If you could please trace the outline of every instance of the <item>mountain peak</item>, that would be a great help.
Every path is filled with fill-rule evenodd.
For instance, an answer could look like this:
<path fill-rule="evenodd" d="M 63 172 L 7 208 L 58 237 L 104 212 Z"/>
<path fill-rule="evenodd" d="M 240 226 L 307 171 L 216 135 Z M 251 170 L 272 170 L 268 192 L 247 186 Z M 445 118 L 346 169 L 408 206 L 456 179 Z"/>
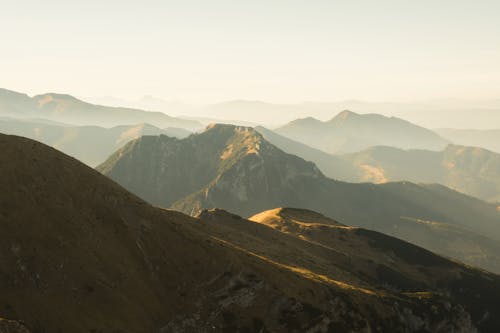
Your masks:
<path fill-rule="evenodd" d="M 51 104 L 52 103 L 57 103 L 67 105 L 80 104 L 85 105 L 89 104 L 85 102 L 80 100 L 73 96 L 67 94 L 51 93 L 45 93 L 47 94 L 38 95 L 33 97 L 33 100 L 41 107 L 43 107 Z"/>
<path fill-rule="evenodd" d="M 332 120 L 332 121 L 336 119 L 337 120 L 344 120 L 352 117 L 359 116 L 360 114 L 353 112 L 349 110 L 343 110 L 335 116 Z"/>
<path fill-rule="evenodd" d="M 205 129 L 205 131 L 211 131 L 209 130 L 218 131 L 251 131 L 255 130 L 251 127 L 234 125 L 233 124 L 219 123 L 212 123 L 208 125 L 207 125 Z"/>
<path fill-rule="evenodd" d="M 304 209 L 284 207 L 281 207 L 261 212 L 249 218 L 249 220 L 260 223 L 270 225 L 282 225 L 286 224 L 307 225 L 312 223 L 317 224 L 321 224 L 337 226 L 344 226 L 344 225 L 319 213 L 308 209 Z"/>
<path fill-rule="evenodd" d="M 241 147 L 242 144 L 247 149 L 248 153 L 254 152 L 258 152 L 263 141 L 264 140 L 261 134 L 251 127 L 241 126 L 226 124 L 215 123 L 207 126 L 206 130 L 200 134 L 203 135 L 210 135 L 211 139 L 217 141 L 225 139 L 229 150 L 233 151 L 236 146 Z"/>
<path fill-rule="evenodd" d="M 79 102 L 84 102 L 80 100 L 73 96 L 68 94 L 54 93 L 46 93 L 44 94 L 35 96 L 34 98 L 37 99 L 41 100 L 45 99 L 58 100 L 66 101 Z"/>
<path fill-rule="evenodd" d="M 201 220 L 207 221 L 211 220 L 215 220 L 219 218 L 221 218 L 242 219 L 242 217 L 238 215 L 231 213 L 226 210 L 218 208 L 215 208 L 211 209 L 204 209 L 200 210 L 198 214 L 195 215 L 195 217 Z"/>

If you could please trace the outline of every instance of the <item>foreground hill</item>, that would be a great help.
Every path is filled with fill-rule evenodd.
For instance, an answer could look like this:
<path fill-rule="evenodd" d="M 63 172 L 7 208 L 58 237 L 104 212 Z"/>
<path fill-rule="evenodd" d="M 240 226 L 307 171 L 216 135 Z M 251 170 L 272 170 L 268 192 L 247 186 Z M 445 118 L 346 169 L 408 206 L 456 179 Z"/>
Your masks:
<path fill-rule="evenodd" d="M 465 129 L 438 129 L 434 131 L 443 137 L 456 144 L 470 146 L 474 146 L 481 147 L 500 153 L 500 129 L 483 130 Z"/>
<path fill-rule="evenodd" d="M 136 109 L 116 107 L 111 107 L 87 103 L 69 95 L 51 93 L 30 97 L 28 95 L 15 92 L 0 88 L 0 116 L 4 117 L 19 118 L 40 118 L 77 125 L 94 125 L 106 127 L 111 127 L 126 124 L 148 123 L 161 128 L 174 127 L 192 130 L 200 129 L 201 124 L 195 121 L 172 117 L 160 112 L 152 112 Z"/>
<path fill-rule="evenodd" d="M 277 133 L 329 153 L 344 153 L 355 152 L 376 145 L 392 146 L 404 149 L 419 149 L 440 150 L 446 146 L 447 141 L 432 131 L 395 117 L 388 117 L 377 114 L 359 114 L 349 111 L 343 111 L 329 121 L 325 122 L 312 118 L 297 119 L 275 130 Z"/>
<path fill-rule="evenodd" d="M 49 121 L 6 118 L 0 118 L 0 133 L 17 135 L 22 136 L 36 140 L 51 146 L 69 155 L 74 157 L 90 166 L 95 166 L 103 162 L 112 153 L 129 141 L 137 138 L 143 135 L 166 135 L 181 138 L 188 136 L 191 132 L 178 128 L 171 128 L 161 129 L 148 124 L 127 125 L 117 126 L 111 128 L 107 128 L 95 126 L 75 126 L 50 122 Z"/>
<path fill-rule="evenodd" d="M 388 233 L 417 244 L 421 244 L 438 253 L 456 258 L 469 263 L 500 272 L 500 247 L 493 245 L 500 240 L 500 213 L 495 205 L 472 198 L 438 185 L 418 185 L 406 182 L 392 183 L 379 185 L 346 183 L 326 178 L 313 163 L 285 153 L 265 140 L 259 133 L 250 128 L 222 125 L 213 125 L 203 132 L 181 140 L 164 136 L 146 136 L 130 142 L 96 169 L 115 180 L 128 189 L 155 205 L 174 208 L 193 215 L 205 208 L 220 207 L 247 217 L 263 210 L 281 206 L 301 207 L 317 211 L 349 224 L 365 227 Z M 445 226 L 451 226 L 455 232 L 451 235 L 447 233 Z"/>
<path fill-rule="evenodd" d="M 304 332 L 338 332 L 437 331 L 441 332 L 474 331 L 494 332 L 500 329 L 500 309 L 495 305 L 500 295 L 500 277 L 463 266 L 396 239 L 371 231 L 343 226 L 316 213 L 291 209 L 262 213 L 249 221 L 219 210 L 202 212 L 198 219 L 152 207 L 109 180 L 75 160 L 42 144 L 23 138 L 0 135 L 0 186 L 10 189 L 0 193 L 0 317 L 16 321 L 0 320 L 0 329 L 25 333 L 22 321 L 31 332 Z"/>

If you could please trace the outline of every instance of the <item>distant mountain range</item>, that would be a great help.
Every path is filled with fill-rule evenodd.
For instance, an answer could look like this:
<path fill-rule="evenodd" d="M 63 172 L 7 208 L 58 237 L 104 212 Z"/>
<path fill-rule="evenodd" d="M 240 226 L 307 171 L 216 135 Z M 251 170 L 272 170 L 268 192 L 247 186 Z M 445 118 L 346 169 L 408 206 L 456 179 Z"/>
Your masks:
<path fill-rule="evenodd" d="M 279 134 L 329 153 L 346 153 L 359 151 L 372 146 L 383 145 L 396 147 L 404 149 L 419 149 L 442 150 L 449 142 L 432 131 L 398 118 L 391 118 L 376 114 L 359 114 L 349 111 L 343 111 L 329 121 L 324 122 L 311 117 L 295 120 L 274 130 Z"/>
<path fill-rule="evenodd" d="M 261 212 L 247 220 L 221 210 L 202 210 L 196 219 L 176 212 L 154 208 L 105 177 L 72 158 L 38 142 L 14 136 L 0 135 L 0 187 L 7 190 L 0 192 L 0 318 L 0 331 L 21 333 L 32 332 L 270 332 L 377 331 L 381 332 L 438 331 L 450 332 L 455 330 L 494 332 L 500 330 L 500 277 L 456 263 L 398 239 L 365 229 L 350 227 L 311 211 L 285 208 Z M 223 161 L 235 162 L 233 154 L 251 161 L 249 172 L 262 170 L 255 161 L 261 158 L 270 167 L 284 157 L 294 159 L 288 170 L 289 182 L 299 176 L 293 166 L 309 168 L 315 177 L 322 177 L 311 164 L 282 153 L 261 141 L 257 147 L 252 130 L 217 126 L 199 136 L 206 138 L 210 134 L 233 132 L 233 150 L 223 150 Z M 209 148 L 211 142 L 200 148 L 196 136 L 180 140 L 160 136 L 141 138 L 128 146 L 145 148 L 152 138 L 162 143 L 165 149 L 185 143 L 198 153 Z M 267 150 L 278 155 L 276 161 L 268 161 Z M 401 208 L 398 201 L 391 200 L 385 204 Z M 443 198 L 449 190 L 439 190 Z M 407 190 L 420 191 L 412 185 Z M 387 199 L 372 186 L 374 192 Z"/>
<path fill-rule="evenodd" d="M 90 166 L 95 166 L 103 162 L 111 154 L 130 140 L 138 138 L 143 135 L 158 135 L 162 134 L 180 138 L 188 136 L 191 132 L 178 128 L 171 128 L 161 129 L 151 125 L 145 124 L 115 126 L 111 128 L 106 128 L 95 126 L 76 126 L 41 120 L 0 118 L 0 132 L 6 134 L 12 134 L 22 136 L 36 140 L 51 146 L 63 152 L 76 158 Z"/>
<path fill-rule="evenodd" d="M 438 129 L 434 131 L 443 137 L 457 144 L 471 146 L 482 147 L 491 150 L 495 152 L 500 153 L 500 129 L 485 130 L 463 129 Z M 500 122 L 495 124 L 500 128 Z M 496 123 L 492 121 L 492 126 Z"/>
<path fill-rule="evenodd" d="M 76 125 L 93 125 L 107 127 L 111 127 L 121 125 L 128 125 L 140 123 L 148 123 L 161 128 L 172 127 L 194 130 L 198 129 L 203 126 L 197 121 L 172 117 L 160 112 L 152 112 L 136 109 L 117 107 L 112 107 L 90 104 L 69 95 L 51 93 L 30 97 L 28 95 L 11 91 L 4 89 L 0 89 L 0 117 L 25 118 L 41 118 Z"/>
<path fill-rule="evenodd" d="M 438 183 L 461 192 L 486 200 L 500 202 L 500 155 L 482 148 L 448 145 L 443 151 L 437 152 L 422 150 L 405 150 L 389 147 L 373 147 L 360 152 L 341 156 L 342 160 L 351 162 L 352 168 L 358 172 L 358 181 L 367 181 L 377 183 L 382 183 L 390 181 L 400 181 L 405 180 L 414 182 L 433 183 Z"/>
<path fill-rule="evenodd" d="M 111 97 L 91 98 L 83 98 L 97 104 L 131 107 L 148 110 L 161 111 L 168 114 L 185 115 L 191 117 L 214 118 L 223 123 L 230 121 L 240 126 L 244 123 L 259 123 L 268 127 L 276 127 L 297 118 L 314 117 L 323 120 L 329 119 L 343 110 L 350 110 L 360 113 L 374 113 L 392 117 L 399 117 L 425 127 L 432 128 L 448 127 L 453 128 L 473 128 L 484 129 L 495 128 L 494 124 L 500 124 L 500 100 L 471 100 L 453 99 L 431 100 L 407 103 L 399 102 L 374 102 L 358 100 L 348 100 L 332 102 L 316 102 L 312 101 L 289 104 L 270 103 L 264 101 L 239 99 L 204 105 L 195 106 L 178 101 L 164 100 L 150 96 L 145 96 L 135 101 L 124 100 Z M 240 123 L 233 122 L 238 119 Z"/>
<path fill-rule="evenodd" d="M 204 132 L 180 140 L 163 136 L 146 136 L 130 142 L 97 168 L 101 172 L 151 203 L 193 214 L 205 208 L 219 207 L 246 216 L 274 207 L 285 206 L 305 208 L 320 212 L 348 224 L 361 226 L 384 232 L 418 244 L 431 239 L 437 240 L 425 245 L 435 252 L 495 271 L 500 272 L 500 253 L 497 243 L 500 239 L 500 211 L 497 206 L 467 196 L 438 185 L 418 185 L 406 182 L 390 183 L 381 185 L 344 183 L 327 178 L 315 165 L 296 156 L 287 154 L 267 141 L 255 129 L 228 125 L 213 125 Z M 453 237 L 448 234 L 447 229 L 453 229 Z M 458 242 L 463 242 L 463 246 L 453 246 Z"/>
<path fill-rule="evenodd" d="M 393 181 L 410 181 L 418 183 L 438 183 L 467 194 L 489 201 L 500 201 L 500 155 L 482 148 L 448 145 L 443 151 L 415 150 L 405 150 L 384 146 L 371 147 L 356 153 L 337 155 L 329 154 L 296 141 L 289 139 L 263 127 L 256 127 L 257 131 L 269 142 L 286 152 L 315 163 L 325 175 L 334 179 L 352 182 L 364 182 L 383 183 Z"/>

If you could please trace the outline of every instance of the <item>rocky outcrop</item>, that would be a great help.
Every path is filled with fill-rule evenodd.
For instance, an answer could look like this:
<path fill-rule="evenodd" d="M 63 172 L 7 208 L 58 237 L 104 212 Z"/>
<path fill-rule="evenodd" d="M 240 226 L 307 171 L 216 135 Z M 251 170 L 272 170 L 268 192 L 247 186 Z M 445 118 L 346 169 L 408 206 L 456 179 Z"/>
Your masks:
<path fill-rule="evenodd" d="M 22 324 L 16 321 L 8 320 L 0 318 L 0 333 L 30 333 L 30 331 Z"/>

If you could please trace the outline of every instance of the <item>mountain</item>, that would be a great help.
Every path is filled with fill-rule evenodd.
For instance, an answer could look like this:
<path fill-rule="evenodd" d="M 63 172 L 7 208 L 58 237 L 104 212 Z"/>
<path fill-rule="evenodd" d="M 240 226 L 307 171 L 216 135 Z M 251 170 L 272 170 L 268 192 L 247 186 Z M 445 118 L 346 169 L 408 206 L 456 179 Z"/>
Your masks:
<path fill-rule="evenodd" d="M 28 95 L 4 89 L 0 88 L 0 116 L 10 116 L 25 117 L 36 116 L 32 113 L 36 108 L 36 103 Z"/>
<path fill-rule="evenodd" d="M 359 114 L 349 111 L 343 111 L 329 121 L 324 122 L 310 117 L 293 121 L 275 130 L 279 134 L 329 153 L 346 153 L 359 151 L 369 147 L 379 145 L 392 146 L 404 149 L 419 149 L 440 150 L 446 146 L 447 141 L 432 131 L 395 117 L 388 117 L 377 114 Z"/>
<path fill-rule="evenodd" d="M 435 131 L 440 135 L 453 143 L 461 145 L 481 147 L 487 149 L 500 153 L 500 129 L 485 130 L 465 129 L 436 129 Z"/>
<path fill-rule="evenodd" d="M 437 152 L 422 150 L 402 150 L 390 147 L 373 147 L 360 152 L 341 156 L 345 161 L 349 161 L 357 172 L 359 176 L 358 180 L 379 183 L 406 180 L 415 182 L 434 183 L 439 183 L 456 190 L 485 200 L 500 202 L 500 155 L 482 148 L 448 145 L 443 151 Z"/>
<path fill-rule="evenodd" d="M 289 139 L 263 127 L 254 128 L 268 141 L 287 153 L 292 154 L 315 163 L 326 176 L 342 181 L 383 183 L 391 181 L 408 181 L 420 183 L 438 183 L 466 194 L 490 201 L 500 201 L 500 155 L 482 148 L 448 145 L 443 151 L 413 150 L 404 150 L 396 148 L 383 146 L 375 146 L 355 153 L 339 155 L 329 154 L 296 141 Z"/>
<path fill-rule="evenodd" d="M 198 218 L 152 207 L 113 182 L 75 160 L 43 144 L 24 138 L 0 135 L 0 186 L 10 190 L 0 192 L 0 274 L 1 314 L 0 329 L 9 332 L 26 332 L 21 322 L 32 332 L 311 332 L 334 331 L 340 332 L 435 331 L 449 332 L 458 330 L 493 332 L 500 329 L 500 309 L 496 306 L 500 293 L 500 277 L 450 261 L 418 247 L 376 232 L 342 225 L 313 212 L 294 209 L 278 209 L 255 216 L 250 221 L 220 210 L 202 211 Z M 298 234 L 288 226 L 292 223 L 305 232 Z M 280 231 L 279 223 L 288 228 Z"/>
<path fill-rule="evenodd" d="M 411 103 L 391 102 L 374 102 L 358 100 L 348 100 L 329 102 L 308 101 L 292 104 L 281 104 L 250 100 L 232 100 L 193 109 L 198 115 L 215 116 L 220 119 L 239 119 L 262 124 L 271 127 L 286 123 L 298 118 L 312 117 L 323 120 L 331 119 L 331 115 L 346 110 L 351 110 L 358 113 L 367 114 L 380 114 L 390 117 L 398 117 L 427 128 L 449 127 L 456 128 L 472 128 L 489 129 L 491 125 L 500 123 L 500 100 L 479 100 L 444 99 L 440 100 L 428 100 Z"/>
<path fill-rule="evenodd" d="M 176 209 L 193 215 L 205 208 L 220 207 L 244 216 L 249 216 L 266 209 L 283 206 L 305 208 L 331 216 L 347 224 L 365 227 L 393 235 L 419 245 L 424 242 L 432 251 L 495 271 L 500 272 L 500 253 L 498 248 L 491 245 L 500 240 L 500 210 L 496 206 L 462 194 L 439 185 L 418 185 L 407 182 L 380 184 L 352 184 L 329 179 L 312 163 L 293 155 L 287 154 L 267 141 L 255 129 L 228 125 L 212 125 L 203 132 L 181 140 L 164 136 L 144 136 L 128 143 L 96 169 L 154 205 Z M 451 237 L 437 225 L 454 227 L 456 238 Z M 460 243 L 469 244 L 462 248 L 453 246 Z"/>
<path fill-rule="evenodd" d="M 95 126 L 76 126 L 40 120 L 4 118 L 0 118 L 0 133 L 17 135 L 27 137 L 42 142 L 78 159 L 90 166 L 95 166 L 101 163 L 111 154 L 130 140 L 135 139 L 143 135 L 157 135 L 162 134 L 182 138 L 188 136 L 191 132 L 178 128 L 171 128 L 161 129 L 151 125 L 145 124 L 140 124 L 128 126 L 118 126 L 110 128 L 106 128 Z"/>
<path fill-rule="evenodd" d="M 288 138 L 266 128 L 258 125 L 255 129 L 264 139 L 281 150 L 289 154 L 295 155 L 305 160 L 315 163 L 318 167 L 327 177 L 335 179 L 348 181 L 357 182 L 359 178 L 359 172 L 353 166 L 351 162 L 342 158 L 339 156 L 327 153 L 321 150 L 313 148 L 302 143 Z"/>
<path fill-rule="evenodd" d="M 35 96 L 31 98 L 27 95 L 14 92 L 4 89 L 0 89 L 0 116 L 4 117 L 21 118 L 42 118 L 60 122 L 78 125 L 93 125 L 109 127 L 127 124 L 148 123 L 161 128 L 170 127 L 181 128 L 191 130 L 196 130 L 200 128 L 201 124 L 195 121 L 172 117 L 160 112 L 152 112 L 136 109 L 117 107 L 111 107 L 87 103 L 69 95 L 51 93 Z"/>

